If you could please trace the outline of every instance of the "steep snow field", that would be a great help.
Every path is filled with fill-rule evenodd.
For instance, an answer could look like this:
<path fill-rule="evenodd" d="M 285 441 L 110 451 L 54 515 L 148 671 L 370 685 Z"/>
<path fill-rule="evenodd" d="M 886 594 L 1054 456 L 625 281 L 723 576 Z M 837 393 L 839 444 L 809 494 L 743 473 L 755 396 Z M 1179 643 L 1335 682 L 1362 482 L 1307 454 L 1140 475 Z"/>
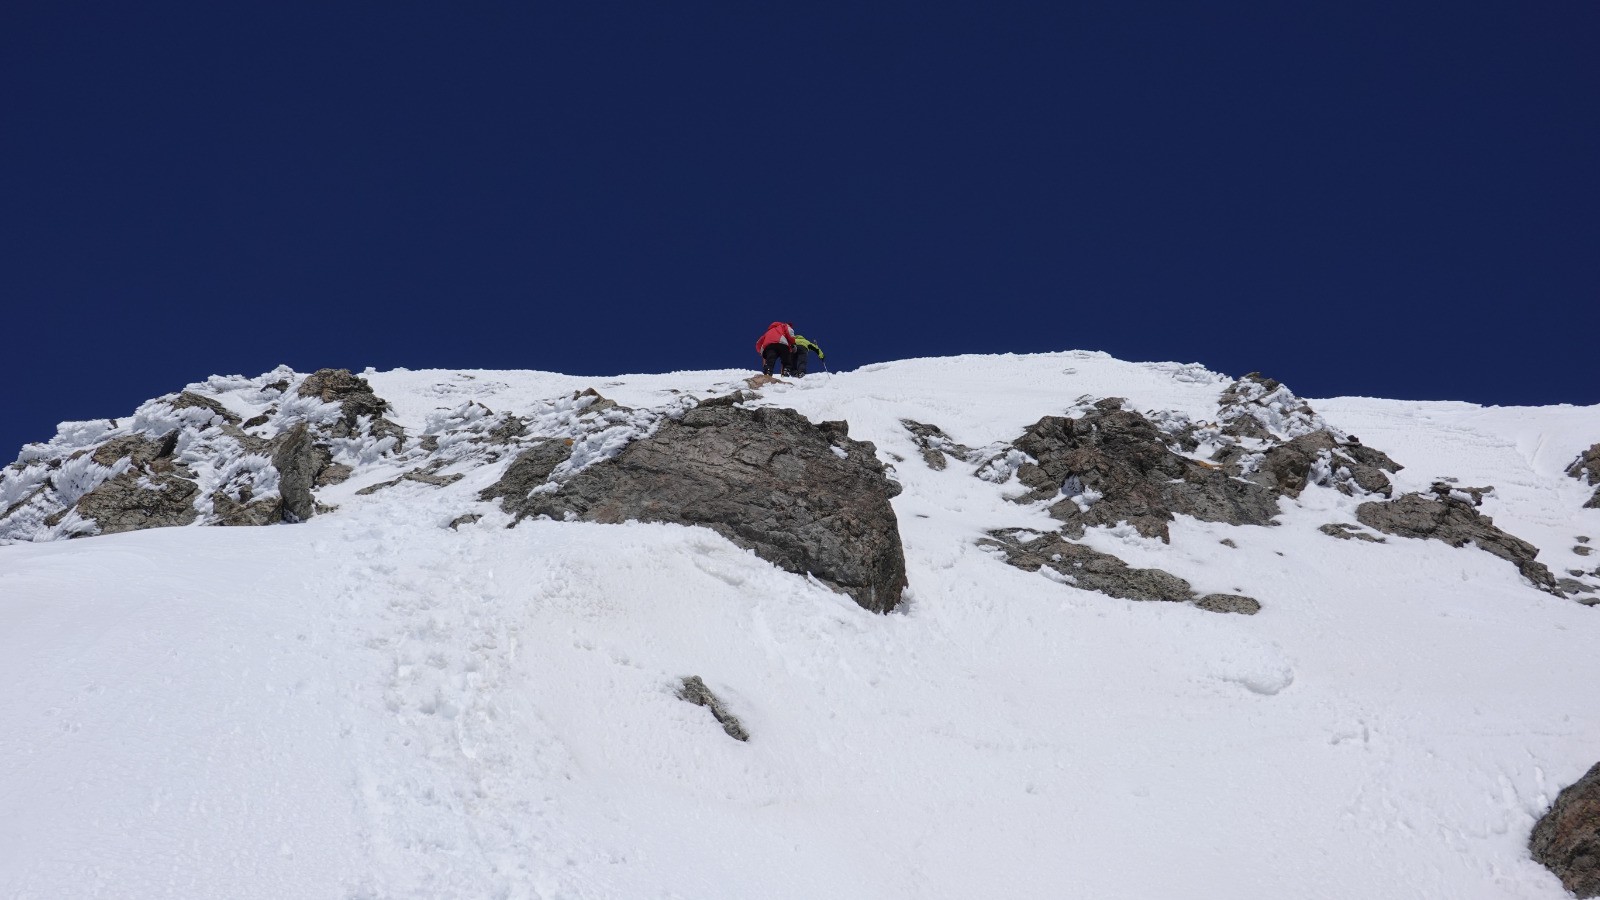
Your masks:
<path fill-rule="evenodd" d="M 8 898 L 988 898 L 1564 898 L 1558 879 L 1527 857 L 1528 831 L 1559 790 L 1600 759 L 1600 610 L 1535 590 L 1509 563 L 1476 549 L 1391 537 L 1383 545 L 1329 538 L 1317 525 L 1353 521 L 1356 499 L 1319 486 L 1283 503 L 1280 527 L 1235 527 L 1179 517 L 1169 546 L 1125 528 L 1091 529 L 1084 541 L 1139 566 L 1159 566 L 1208 591 L 1248 593 L 1264 605 L 1258 616 L 1214 615 L 1189 605 L 1115 600 L 1012 568 L 974 544 L 987 528 L 1057 526 L 1039 507 L 1016 506 L 964 464 L 929 470 L 899 419 L 932 423 L 974 448 L 1010 440 L 1038 418 L 1102 396 L 1210 420 L 1227 379 L 1193 365 L 1124 363 L 1094 352 L 911 360 L 763 388 L 763 402 L 849 423 L 892 466 L 911 589 L 902 611 L 879 617 L 812 581 L 780 571 L 704 528 L 509 521 L 477 495 L 505 466 L 478 466 L 448 488 L 408 482 L 362 497 L 356 491 L 404 471 L 379 464 L 317 495 L 340 509 L 293 527 L 160 529 L 0 549 L 0 896 Z M 1404 463 L 1396 488 L 1416 491 L 1442 475 L 1496 489 L 1482 507 L 1502 529 L 1536 544 L 1554 572 L 1597 564 L 1572 552 L 1578 534 L 1600 539 L 1600 510 L 1581 509 L 1590 491 L 1561 470 L 1600 436 L 1600 407 L 1501 408 L 1346 398 L 1310 402 L 1325 420 Z M 409 431 L 468 401 L 519 414 L 586 387 L 638 409 L 729 393 L 750 374 L 739 370 L 589 379 L 534 372 L 396 371 L 364 374 Z M 673 697 L 679 678 L 698 673 L 750 728 L 750 743 L 731 741 L 707 712 Z M 470 511 L 484 518 L 454 530 L 446 524 Z"/>

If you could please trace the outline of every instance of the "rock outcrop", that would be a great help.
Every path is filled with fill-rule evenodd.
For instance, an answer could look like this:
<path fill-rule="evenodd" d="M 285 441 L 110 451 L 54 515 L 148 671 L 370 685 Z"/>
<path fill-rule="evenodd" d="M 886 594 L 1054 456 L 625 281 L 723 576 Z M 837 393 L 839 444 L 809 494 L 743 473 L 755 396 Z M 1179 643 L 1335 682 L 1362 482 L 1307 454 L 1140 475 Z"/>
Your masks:
<path fill-rule="evenodd" d="M 1447 485 L 1436 485 L 1433 498 L 1410 492 L 1392 501 L 1370 501 L 1357 506 L 1356 517 L 1360 523 L 1381 532 L 1403 537 L 1439 540 L 1457 548 L 1470 544 L 1513 563 L 1526 578 L 1542 589 L 1555 592 L 1555 579 L 1545 565 L 1535 561 L 1539 548 L 1496 527 L 1491 518 L 1478 512 L 1472 503 Z"/>
<path fill-rule="evenodd" d="M 1252 614 L 1260 610 L 1259 602 L 1241 595 L 1215 594 L 1198 596 L 1188 581 L 1161 570 L 1133 568 L 1117 557 L 1068 540 L 1058 532 L 1039 534 L 1020 529 L 1004 529 L 989 532 L 978 544 L 999 551 L 1011 565 L 1030 573 L 1048 568 L 1058 579 L 1077 587 L 1124 599 L 1143 601 L 1191 602 L 1207 611 Z"/>
<path fill-rule="evenodd" d="M 748 742 L 750 735 L 741 722 L 707 686 L 699 676 L 684 677 L 675 695 L 681 700 L 709 709 L 715 719 L 729 736 L 742 742 Z"/>
<path fill-rule="evenodd" d="M 1267 525 L 1278 512 L 1278 494 L 1271 488 L 1229 476 L 1222 468 L 1179 455 L 1168 447 L 1167 436 L 1144 416 L 1121 408 L 1120 399 L 1103 400 L 1079 418 L 1047 416 L 1028 428 L 1013 446 L 1035 460 L 1019 466 L 1015 475 L 1031 492 L 1015 498 L 1019 502 L 1055 501 L 1048 512 L 1063 523 L 1069 536 L 1081 536 L 1086 526 L 1114 525 L 1125 520 L 1145 536 L 1170 541 L 1168 525 L 1179 512 L 1212 523 Z"/>
<path fill-rule="evenodd" d="M 1596 764 L 1579 780 L 1561 791 L 1551 809 L 1541 818 L 1532 831 L 1529 845 L 1532 856 L 1559 877 L 1564 887 L 1579 898 L 1600 897 L 1600 764 Z"/>
<path fill-rule="evenodd" d="M 367 381 L 345 369 L 325 369 L 315 371 L 302 382 L 297 392 L 299 397 L 314 398 L 326 403 L 339 403 L 341 416 L 331 432 L 338 437 L 350 437 L 361 433 L 364 427 L 367 433 L 379 438 L 394 438 L 396 449 L 404 445 L 404 429 L 383 416 L 388 410 L 388 403 L 376 395 Z"/>
<path fill-rule="evenodd" d="M 1297 497 L 1310 483 L 1328 484 L 1346 495 L 1369 493 L 1392 496 L 1392 485 L 1386 474 L 1399 471 L 1402 467 L 1384 453 L 1348 439 L 1342 441 L 1327 429 L 1319 429 L 1274 446 L 1264 452 L 1250 480 L 1290 497 Z"/>
<path fill-rule="evenodd" d="M 401 446 L 404 431 L 381 416 L 388 406 L 364 380 L 344 370 L 324 369 L 303 378 L 283 368 L 257 378 L 220 377 L 145 403 L 129 418 L 64 424 L 55 440 L 25 448 L 17 463 L 0 471 L 0 495 L 7 503 L 0 515 L 0 542 L 75 537 L 190 524 L 249 526 L 304 521 L 319 511 L 313 489 L 345 480 L 358 464 L 377 461 Z"/>
<path fill-rule="evenodd" d="M 1565 471 L 1569 476 L 1590 485 L 1596 485 L 1596 490 L 1590 500 L 1585 504 L 1585 508 L 1593 508 L 1600 509 L 1600 443 L 1596 443 L 1581 454 Z"/>
<path fill-rule="evenodd" d="M 558 490 L 528 491 L 560 454 L 557 448 L 532 447 L 485 496 L 500 496 L 503 507 L 521 519 L 532 516 L 614 523 L 632 520 L 705 526 L 788 572 L 807 574 L 850 595 L 862 608 L 885 613 L 899 604 L 907 579 L 897 520 L 889 501 L 900 489 L 887 475 L 872 444 L 851 440 L 845 422 L 813 423 L 790 409 L 736 407 L 731 397 L 701 403 L 647 437 L 634 441 L 614 457 L 594 464 L 562 482 Z"/>

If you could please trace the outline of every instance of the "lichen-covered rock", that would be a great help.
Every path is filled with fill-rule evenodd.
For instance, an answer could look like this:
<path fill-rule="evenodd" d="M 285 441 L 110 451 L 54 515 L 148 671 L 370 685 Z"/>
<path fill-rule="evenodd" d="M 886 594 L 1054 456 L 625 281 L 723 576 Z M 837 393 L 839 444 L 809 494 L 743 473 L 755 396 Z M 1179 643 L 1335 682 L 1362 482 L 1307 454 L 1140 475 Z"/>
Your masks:
<path fill-rule="evenodd" d="M 707 526 L 786 571 L 809 575 L 849 594 L 863 608 L 884 613 L 898 605 L 907 582 L 897 520 L 888 500 L 900 490 L 888 477 L 871 444 L 849 439 L 844 422 L 814 424 L 793 410 L 768 408 L 744 409 L 727 402 L 706 401 L 622 450 L 617 456 L 592 465 L 563 482 L 558 491 L 533 493 L 518 504 L 516 495 L 542 468 L 530 461 L 525 479 L 504 491 L 502 502 L 520 518 L 541 515 L 607 523 L 630 520 Z"/>
<path fill-rule="evenodd" d="M 998 550 L 1011 565 L 1030 573 L 1049 568 L 1056 578 L 1081 589 L 1095 591 L 1119 598 L 1140 601 L 1194 602 L 1197 606 L 1208 611 L 1253 614 L 1261 609 L 1259 602 L 1241 595 L 1213 594 L 1198 598 L 1189 581 L 1161 570 L 1134 568 L 1117 557 L 1073 542 L 1057 532 L 1041 534 L 1021 529 L 1003 529 L 988 532 L 988 537 L 980 540 L 978 545 Z"/>
<path fill-rule="evenodd" d="M 1539 548 L 1496 527 L 1491 518 L 1478 512 L 1471 503 L 1452 493 L 1440 493 L 1431 498 L 1418 493 L 1408 493 L 1395 500 L 1366 502 L 1357 506 L 1356 517 L 1360 523 L 1378 531 L 1403 537 L 1439 540 L 1458 548 L 1470 544 L 1513 563 L 1527 579 L 1548 592 L 1554 589 L 1555 581 L 1547 567 L 1535 560 Z"/>
<path fill-rule="evenodd" d="M 1547 867 L 1560 879 L 1564 888 L 1582 899 L 1600 896 L 1600 764 L 1596 764 L 1579 780 L 1561 791 L 1552 807 L 1538 822 L 1531 833 L 1529 848 L 1534 859 Z"/>
<path fill-rule="evenodd" d="M 1085 527 L 1128 522 L 1144 536 L 1170 540 L 1168 524 L 1179 513 L 1215 523 L 1266 525 L 1278 514 L 1278 494 L 1269 487 L 1229 476 L 1221 469 L 1177 454 L 1167 446 L 1167 436 L 1143 416 L 1104 401 L 1078 418 L 1046 416 L 1029 428 L 1013 445 L 1036 461 L 1018 467 L 1016 477 L 1032 491 L 1015 499 L 1021 502 L 1056 501 L 1050 508 L 1051 516 L 1065 523 L 1068 534 L 1080 537 Z"/>
<path fill-rule="evenodd" d="M 742 742 L 748 742 L 750 735 L 741 722 L 709 688 L 699 676 L 688 676 L 683 678 L 676 695 L 681 700 L 709 709 L 715 719 L 729 736 Z"/>

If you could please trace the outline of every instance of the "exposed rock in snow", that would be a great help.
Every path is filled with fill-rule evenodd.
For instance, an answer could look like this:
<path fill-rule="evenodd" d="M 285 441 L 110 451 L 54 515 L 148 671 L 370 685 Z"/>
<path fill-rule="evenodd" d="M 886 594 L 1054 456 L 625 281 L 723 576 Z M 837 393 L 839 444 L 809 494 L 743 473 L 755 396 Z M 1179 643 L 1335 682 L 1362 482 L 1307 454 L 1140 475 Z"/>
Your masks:
<path fill-rule="evenodd" d="M 1393 488 L 1385 472 L 1398 472 L 1402 467 L 1383 453 L 1355 442 L 1341 441 L 1327 429 L 1320 429 L 1299 436 L 1265 451 L 1251 480 L 1276 490 L 1290 497 L 1298 497 L 1308 484 L 1331 486 L 1348 495 L 1359 493 L 1374 493 L 1390 496 Z"/>
<path fill-rule="evenodd" d="M 1290 440 L 1329 427 L 1309 405 L 1276 380 L 1252 371 L 1224 390 L 1219 401 L 1219 417 L 1225 434 L 1239 438 Z"/>
<path fill-rule="evenodd" d="M 1015 476 L 1032 491 L 1015 499 L 1019 502 L 1055 501 L 1049 514 L 1065 523 L 1068 535 L 1080 537 L 1085 527 L 1129 522 L 1144 536 L 1170 540 L 1168 525 L 1177 513 L 1187 514 L 1204 521 L 1266 525 L 1278 514 L 1278 494 L 1268 487 L 1231 477 L 1218 467 L 1179 455 L 1168 448 L 1166 435 L 1141 414 L 1119 408 L 1120 400 L 1102 401 L 1079 418 L 1045 416 L 1015 441 L 1015 448 L 1033 460 L 1018 467 Z"/>
<path fill-rule="evenodd" d="M 331 455 L 327 448 L 313 443 L 308 426 L 303 422 L 296 425 L 280 437 L 272 455 L 272 461 L 279 474 L 279 492 L 281 496 L 281 519 L 292 522 L 308 520 L 315 512 L 315 502 L 311 490 L 317 483 L 319 475 L 331 464 Z"/>
<path fill-rule="evenodd" d="M 1347 540 L 1351 539 L 1375 543 L 1385 543 L 1386 539 L 1361 530 L 1359 526 L 1348 523 L 1328 523 L 1319 527 L 1319 531 L 1330 536 Z"/>
<path fill-rule="evenodd" d="M 1076 587 L 1128 600 L 1191 602 L 1208 611 L 1253 614 L 1261 609 L 1259 603 L 1248 597 L 1218 594 L 1198 597 L 1188 581 L 1158 569 L 1133 568 L 1117 557 L 1068 540 L 1059 533 L 1038 534 L 1022 529 L 1002 529 L 989 532 L 978 544 L 999 550 L 1011 565 L 1032 573 L 1046 568 L 1059 580 Z"/>
<path fill-rule="evenodd" d="M 937 426 L 902 418 L 901 423 L 911 433 L 925 463 L 934 470 L 941 471 L 947 467 L 946 457 L 954 458 L 960 461 L 974 463 L 982 461 L 976 458 L 979 452 L 953 441 Z"/>
<path fill-rule="evenodd" d="M 1551 809 L 1541 818 L 1532 831 L 1529 847 L 1534 858 L 1557 875 L 1566 889 L 1582 899 L 1600 896 L 1600 764 L 1596 764 L 1579 780 L 1561 791 Z"/>
<path fill-rule="evenodd" d="M 863 608 L 886 613 L 898 604 L 907 582 L 897 520 L 888 500 L 900 490 L 887 476 L 872 444 L 849 440 L 844 422 L 814 424 L 792 410 L 771 408 L 747 409 L 709 400 L 661 427 L 655 434 L 631 443 L 614 458 L 596 464 L 567 479 L 556 492 L 533 492 L 518 513 L 619 524 L 628 520 L 704 525 L 787 571 L 810 575 L 851 595 Z M 529 460 L 521 484 L 501 489 L 509 499 L 538 472 Z"/>
<path fill-rule="evenodd" d="M 1544 564 L 1535 561 L 1539 548 L 1494 526 L 1492 518 L 1480 514 L 1471 503 L 1452 493 L 1437 491 L 1432 499 L 1418 493 L 1409 493 L 1390 501 L 1370 501 L 1357 506 L 1356 517 L 1364 525 L 1385 533 L 1404 537 L 1427 538 L 1443 541 L 1455 547 L 1462 547 L 1469 543 L 1513 563 L 1523 575 L 1541 589 L 1555 592 L 1555 579 Z"/>
<path fill-rule="evenodd" d="M 699 676 L 687 676 L 682 680 L 681 685 L 676 694 L 678 698 L 699 706 L 708 708 L 716 720 L 730 737 L 742 742 L 748 742 L 750 735 L 741 722 L 709 688 Z"/>
<path fill-rule="evenodd" d="M 394 438 L 396 449 L 404 444 L 404 430 L 384 417 L 388 409 L 388 403 L 376 395 L 367 381 L 345 369 L 319 369 L 302 382 L 297 392 L 300 397 L 317 399 L 325 403 L 338 403 L 340 417 L 333 430 L 335 436 L 348 438 L 364 432 L 379 438 Z"/>
<path fill-rule="evenodd" d="M 82 519 L 95 524 L 99 533 L 111 534 L 141 529 L 185 525 L 194 522 L 199 514 L 193 504 L 199 489 L 194 481 L 169 473 L 153 473 L 132 468 L 107 480 L 78 500 L 70 512 Z M 54 525 L 65 516 L 46 523 Z"/>
<path fill-rule="evenodd" d="M 1597 486 L 1595 493 L 1584 507 L 1600 509 L 1600 443 L 1596 443 L 1581 454 L 1566 470 L 1568 475 L 1585 483 Z"/>
<path fill-rule="evenodd" d="M 512 513 L 520 515 L 532 491 L 545 484 L 554 470 L 569 459 L 572 453 L 571 444 L 567 441 L 551 439 L 538 442 L 524 450 L 514 459 L 500 480 L 479 494 L 481 500 L 501 499 L 503 508 Z"/>

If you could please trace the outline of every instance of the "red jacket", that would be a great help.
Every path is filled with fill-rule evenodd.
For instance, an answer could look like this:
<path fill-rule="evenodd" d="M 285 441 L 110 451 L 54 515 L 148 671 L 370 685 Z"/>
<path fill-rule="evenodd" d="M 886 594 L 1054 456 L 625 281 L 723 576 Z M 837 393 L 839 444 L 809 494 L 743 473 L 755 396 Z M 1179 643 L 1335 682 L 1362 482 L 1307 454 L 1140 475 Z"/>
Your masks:
<path fill-rule="evenodd" d="M 794 333 L 791 325 L 783 322 L 773 322 L 757 342 L 756 349 L 758 353 L 762 353 L 768 345 L 781 344 L 790 349 L 794 347 L 793 339 Z"/>

